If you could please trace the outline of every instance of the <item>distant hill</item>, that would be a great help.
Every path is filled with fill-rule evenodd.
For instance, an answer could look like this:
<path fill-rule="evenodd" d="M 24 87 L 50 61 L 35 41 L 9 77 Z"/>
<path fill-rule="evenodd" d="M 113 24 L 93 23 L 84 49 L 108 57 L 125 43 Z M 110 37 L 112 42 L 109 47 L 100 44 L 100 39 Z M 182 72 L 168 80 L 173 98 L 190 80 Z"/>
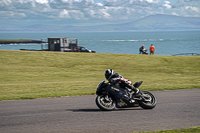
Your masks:
<path fill-rule="evenodd" d="M 200 17 L 182 17 L 170 15 L 157 14 L 159 15 L 153 15 L 145 17 L 139 20 L 127 23 L 119 24 L 112 24 L 93 26 L 59 26 L 41 25 L 39 24 L 27 26 L 20 26 L 4 24 L 0 24 L 0 32 L 110 32 L 131 31 L 170 31 L 191 30 L 200 30 Z"/>
<path fill-rule="evenodd" d="M 200 18 L 190 17 L 181 17 L 169 15 L 154 15 L 143 18 L 137 21 L 131 22 L 126 24 L 128 28 L 129 27 L 133 30 L 200 30 Z"/>

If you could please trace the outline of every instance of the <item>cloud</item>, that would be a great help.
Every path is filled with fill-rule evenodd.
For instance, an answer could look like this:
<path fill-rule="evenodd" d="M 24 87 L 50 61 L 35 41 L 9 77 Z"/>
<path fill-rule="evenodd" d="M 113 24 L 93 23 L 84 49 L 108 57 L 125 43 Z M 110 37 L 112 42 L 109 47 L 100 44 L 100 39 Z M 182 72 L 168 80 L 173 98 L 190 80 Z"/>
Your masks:
<path fill-rule="evenodd" d="M 14 18 L 18 19 L 38 21 L 43 20 L 56 20 L 60 21 L 65 20 L 72 20 L 77 22 L 84 21 L 96 21 L 103 22 L 108 21 L 112 22 L 129 21 L 136 20 L 149 15 L 160 14 L 164 14 L 181 16 L 200 17 L 200 0 L 180 0 L 174 3 L 169 2 L 171 1 L 153 0 L 104 0 L 104 3 L 97 3 L 93 0 L 0 0 L 0 16 L 1 20 L 4 19 L 14 19 Z"/>
<path fill-rule="evenodd" d="M 169 9 L 173 7 L 171 6 L 169 1 L 164 1 L 165 3 L 163 6 Z"/>
<path fill-rule="evenodd" d="M 37 3 L 44 4 L 48 4 L 48 0 L 36 0 Z"/>
<path fill-rule="evenodd" d="M 18 13 L 11 11 L 0 11 L 0 17 L 3 18 L 19 18 L 26 17 L 25 13 Z"/>
<path fill-rule="evenodd" d="M 60 18 L 64 18 L 68 19 L 69 18 L 73 18 L 78 20 L 85 19 L 84 14 L 84 13 L 78 10 L 72 10 L 66 11 L 68 10 L 62 9 L 64 10 L 60 12 L 59 16 Z"/>

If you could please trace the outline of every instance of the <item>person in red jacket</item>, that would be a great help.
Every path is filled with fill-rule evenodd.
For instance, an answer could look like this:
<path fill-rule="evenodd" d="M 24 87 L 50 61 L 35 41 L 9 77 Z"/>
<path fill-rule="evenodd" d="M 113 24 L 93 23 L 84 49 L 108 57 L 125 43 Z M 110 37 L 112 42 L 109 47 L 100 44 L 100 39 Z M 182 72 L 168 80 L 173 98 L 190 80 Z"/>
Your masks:
<path fill-rule="evenodd" d="M 149 49 L 150 53 L 150 55 L 154 55 L 155 48 L 153 44 L 152 43 Z"/>

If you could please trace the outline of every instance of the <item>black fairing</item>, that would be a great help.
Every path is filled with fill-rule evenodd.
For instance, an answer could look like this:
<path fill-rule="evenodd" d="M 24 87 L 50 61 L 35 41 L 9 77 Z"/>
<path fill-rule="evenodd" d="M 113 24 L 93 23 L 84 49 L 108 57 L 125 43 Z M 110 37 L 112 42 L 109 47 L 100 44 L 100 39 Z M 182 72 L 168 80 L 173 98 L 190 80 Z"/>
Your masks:
<path fill-rule="evenodd" d="M 128 95 L 125 90 L 119 87 L 109 83 L 105 83 L 105 81 L 101 82 L 103 83 L 100 83 L 97 89 L 96 94 L 98 95 L 102 95 L 104 91 L 105 92 L 108 92 L 111 97 L 116 101 L 117 105 L 118 108 L 123 107 L 137 107 L 139 106 L 137 101 L 133 103 L 130 103 L 126 96 L 124 95 Z"/>

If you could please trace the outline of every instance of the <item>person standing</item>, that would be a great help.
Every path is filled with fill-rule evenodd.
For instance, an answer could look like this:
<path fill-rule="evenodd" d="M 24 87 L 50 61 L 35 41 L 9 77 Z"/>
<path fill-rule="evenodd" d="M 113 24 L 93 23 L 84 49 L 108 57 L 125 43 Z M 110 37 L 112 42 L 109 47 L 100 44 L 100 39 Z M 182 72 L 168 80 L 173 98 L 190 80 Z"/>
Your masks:
<path fill-rule="evenodd" d="M 152 43 L 149 49 L 150 53 L 150 55 L 154 55 L 155 48 L 153 44 Z"/>

